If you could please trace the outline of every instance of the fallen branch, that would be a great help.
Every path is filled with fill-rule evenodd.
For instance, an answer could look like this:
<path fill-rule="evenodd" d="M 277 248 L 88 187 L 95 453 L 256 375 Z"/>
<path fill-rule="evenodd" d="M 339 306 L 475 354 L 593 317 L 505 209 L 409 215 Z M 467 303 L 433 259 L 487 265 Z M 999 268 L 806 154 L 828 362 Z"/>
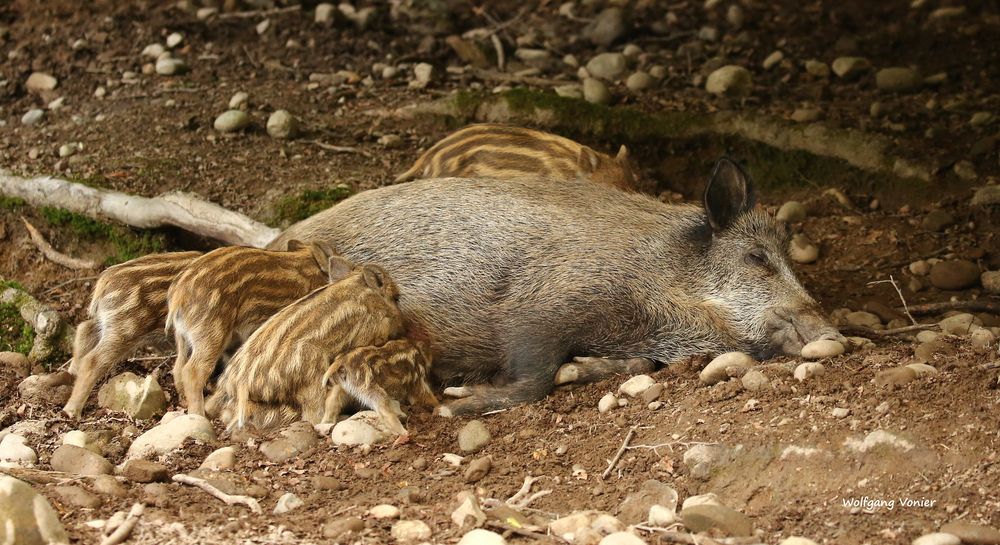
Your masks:
<path fill-rule="evenodd" d="M 45 176 L 28 179 L 12 175 L 8 172 L 0 170 L 0 195 L 19 198 L 36 207 L 48 206 L 61 208 L 96 219 L 108 218 L 135 227 L 145 229 L 173 226 L 226 244 L 264 247 L 278 235 L 278 231 L 239 213 L 227 209 L 188 193 L 172 192 L 153 198 L 140 197 L 119 192 L 95 188 L 56 178 Z"/>
<path fill-rule="evenodd" d="M 521 83 L 538 86 L 557 86 L 575 83 L 568 80 L 559 80 L 530 76 L 521 76 L 514 74 L 500 72 L 484 69 L 474 69 L 472 72 L 477 78 L 489 81 L 494 81 L 504 83 Z"/>
<path fill-rule="evenodd" d="M 632 439 L 635 435 L 638 427 L 634 426 L 628 431 L 622 444 L 610 462 L 608 468 L 602 473 L 601 478 L 602 480 L 606 480 L 610 475 L 619 462 Z"/>
<path fill-rule="evenodd" d="M 528 507 L 531 503 L 539 498 L 552 493 L 552 490 L 543 490 L 535 493 L 529 496 L 532 485 L 543 477 L 536 477 L 526 476 L 521 488 L 505 502 L 518 508 L 523 508 Z"/>
<path fill-rule="evenodd" d="M 302 143 L 307 143 L 315 145 L 325 150 L 341 153 L 355 153 L 360 154 L 366 157 L 370 157 L 370 153 L 359 148 L 347 146 L 342 146 L 327 144 L 317 140 L 306 140 Z"/>
<path fill-rule="evenodd" d="M 976 312 L 984 312 L 994 314 L 1000 314 L 1000 302 L 979 300 L 972 301 L 954 301 L 935 303 L 929 303 L 914 305 L 909 308 L 910 312 L 917 315 L 935 314 L 951 310 L 962 310 Z"/>
<path fill-rule="evenodd" d="M 301 5 L 294 5 L 288 7 L 249 11 L 240 11 L 217 14 L 216 17 L 219 19 L 230 19 L 247 18 L 264 17 L 281 14 L 295 12 L 301 10 Z"/>
<path fill-rule="evenodd" d="M 884 280 L 868 282 L 866 286 L 870 286 L 883 283 L 890 283 L 896 291 L 904 309 L 905 313 L 913 325 L 918 325 L 918 323 L 909 311 L 906 301 L 898 285 L 890 273 L 888 280 Z"/>
<path fill-rule="evenodd" d="M 71 269 L 95 269 L 99 267 L 100 263 L 94 261 L 75 258 L 62 253 L 58 251 L 47 242 L 43 236 L 27 219 L 22 216 L 21 219 L 33 243 L 45 258 L 55 263 Z"/>
<path fill-rule="evenodd" d="M 173 476 L 172 480 L 180 483 L 198 487 L 220 500 L 229 505 L 241 504 L 249 507 L 252 512 L 256 514 L 262 514 L 262 509 L 256 499 L 243 495 L 233 495 L 227 494 L 215 487 L 205 480 L 197 478 L 181 473 Z"/>
<path fill-rule="evenodd" d="M 0 467 L 0 473 L 5 474 L 18 479 L 40 485 L 51 484 L 61 485 L 82 480 L 84 477 L 74 474 L 56 471 L 42 470 L 31 468 L 7 467 Z"/>
<path fill-rule="evenodd" d="M 941 327 L 937 324 L 917 324 L 914 325 L 884 330 L 876 330 L 862 326 L 845 326 L 840 328 L 840 332 L 847 336 L 859 336 L 869 338 L 877 338 L 886 337 L 915 332 L 916 331 L 935 330 Z"/>
<path fill-rule="evenodd" d="M 117 545 L 127 540 L 137 523 L 139 518 L 143 513 L 144 509 L 144 505 L 140 503 L 134 503 L 126 519 L 109 535 L 102 540 L 100 545 Z"/>

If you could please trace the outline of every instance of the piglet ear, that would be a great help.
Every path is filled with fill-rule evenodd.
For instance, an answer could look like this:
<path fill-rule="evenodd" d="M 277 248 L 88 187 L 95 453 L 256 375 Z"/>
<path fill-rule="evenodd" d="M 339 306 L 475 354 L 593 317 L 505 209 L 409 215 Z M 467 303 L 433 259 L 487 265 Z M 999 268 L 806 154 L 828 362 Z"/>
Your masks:
<path fill-rule="evenodd" d="M 315 242 L 308 244 L 313 257 L 323 272 L 329 273 L 329 259 L 337 254 L 333 247 L 326 243 L 322 242 Z"/>
<path fill-rule="evenodd" d="M 286 251 L 296 251 L 301 249 L 305 247 L 305 243 L 301 241 L 296 239 L 292 239 L 287 242 Z"/>
<path fill-rule="evenodd" d="M 578 156 L 577 165 L 580 172 L 590 174 L 596 171 L 599 164 L 600 160 L 597 154 L 593 149 L 583 145 Z"/>
<path fill-rule="evenodd" d="M 629 160 L 628 159 L 629 154 L 628 149 L 625 145 L 621 145 L 619 150 L 615 158 L 620 162 Z"/>
<path fill-rule="evenodd" d="M 328 262 L 328 273 L 330 283 L 335 283 L 346 277 L 354 268 L 354 263 L 343 257 L 334 255 L 329 257 Z"/>
<path fill-rule="evenodd" d="M 755 199 L 753 182 L 743 169 L 734 161 L 726 156 L 716 162 L 712 175 L 705 190 L 704 199 L 704 205 L 711 228 L 716 232 L 725 230 L 741 215 L 751 210 L 755 204 Z"/>

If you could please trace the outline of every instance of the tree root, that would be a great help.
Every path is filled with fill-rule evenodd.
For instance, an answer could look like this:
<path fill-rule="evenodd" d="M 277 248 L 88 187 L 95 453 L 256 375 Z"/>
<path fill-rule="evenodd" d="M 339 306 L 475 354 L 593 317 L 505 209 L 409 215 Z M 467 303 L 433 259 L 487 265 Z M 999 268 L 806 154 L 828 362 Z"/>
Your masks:
<path fill-rule="evenodd" d="M 252 512 L 256 514 L 262 514 L 262 509 L 256 499 L 243 495 L 233 495 L 227 494 L 212 485 L 206 480 L 194 477 L 181 473 L 173 476 L 172 480 L 179 483 L 186 484 L 200 488 L 214 497 L 229 505 L 241 504 L 249 507 Z"/>
<path fill-rule="evenodd" d="M 26 219 L 22 215 L 21 219 L 32 241 L 38 250 L 49 260 L 55 263 L 74 270 L 85 269 L 97 269 L 101 264 L 95 261 L 75 258 L 62 253 L 58 251 L 48 243 L 40 232 Z"/>
<path fill-rule="evenodd" d="M 58 313 L 41 303 L 28 293 L 18 288 L 8 287 L 0 291 L 0 303 L 13 305 L 17 308 L 22 318 L 35 332 L 35 340 L 27 357 L 33 361 L 44 361 L 59 353 L 68 353 L 72 351 L 72 345 L 75 334 L 75 328 L 64 322 Z"/>

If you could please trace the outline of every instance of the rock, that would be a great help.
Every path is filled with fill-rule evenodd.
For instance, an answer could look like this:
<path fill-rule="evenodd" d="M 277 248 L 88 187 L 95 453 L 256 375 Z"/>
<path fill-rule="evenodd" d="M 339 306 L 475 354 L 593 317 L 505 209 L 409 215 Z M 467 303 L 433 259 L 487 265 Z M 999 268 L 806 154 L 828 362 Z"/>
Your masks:
<path fill-rule="evenodd" d="M 978 266 L 971 261 L 959 259 L 938 262 L 933 265 L 929 276 L 931 284 L 935 287 L 946 290 L 959 290 L 971 288 L 978 284 L 980 273 Z"/>
<path fill-rule="evenodd" d="M 659 505 L 672 510 L 676 508 L 678 497 L 676 490 L 666 484 L 654 479 L 645 481 L 638 490 L 630 494 L 620 505 L 618 511 L 618 517 L 624 524 L 638 524 L 646 521 L 650 508 L 654 505 Z"/>
<path fill-rule="evenodd" d="M 822 364 L 815 362 L 807 362 L 801 364 L 796 367 L 793 373 L 793 377 L 799 382 L 803 382 L 814 377 L 822 376 L 826 370 Z"/>
<path fill-rule="evenodd" d="M 980 276 L 980 281 L 984 290 L 988 293 L 995 295 L 1000 295 L 1000 271 L 985 271 Z"/>
<path fill-rule="evenodd" d="M 392 519 L 400 517 L 400 510 L 395 506 L 388 504 L 379 504 L 368 510 L 368 515 L 376 519 Z"/>
<path fill-rule="evenodd" d="M 565 85 L 556 86 L 554 90 L 558 96 L 570 98 L 583 99 L 584 97 L 581 84 L 569 84 Z"/>
<path fill-rule="evenodd" d="M 159 463 L 141 459 L 133 459 L 125 462 L 122 470 L 122 474 L 128 481 L 139 483 L 164 482 L 169 480 L 169 471 L 167 467 Z"/>
<path fill-rule="evenodd" d="M 911 92 L 919 89 L 923 85 L 923 80 L 918 71 L 909 68 L 895 67 L 880 69 L 876 74 L 876 85 L 878 89 L 890 92 Z"/>
<path fill-rule="evenodd" d="M 22 402 L 32 405 L 53 405 L 62 406 L 69 398 L 69 394 L 72 390 L 73 376 L 66 372 L 57 372 L 40 375 L 30 375 L 19 383 L 18 390 Z"/>
<path fill-rule="evenodd" d="M 599 545 L 646 545 L 646 542 L 634 534 L 627 532 L 615 532 L 604 537 L 599 543 Z"/>
<path fill-rule="evenodd" d="M 335 5 L 328 3 L 321 3 L 315 6 L 314 20 L 316 23 L 325 24 L 332 22 L 335 11 Z"/>
<path fill-rule="evenodd" d="M 93 509 L 100 507 L 103 503 L 101 498 L 79 486 L 71 485 L 55 486 L 52 490 L 58 498 L 61 503 L 78 507 Z"/>
<path fill-rule="evenodd" d="M 34 450 L 26 445 L 26 438 L 16 433 L 7 433 L 0 441 L 0 467 L 32 467 L 37 461 L 37 456 Z"/>
<path fill-rule="evenodd" d="M 762 63 L 763 70 L 768 70 L 779 63 L 784 59 L 784 54 L 780 50 L 776 50 L 767 56 Z"/>
<path fill-rule="evenodd" d="M 250 126 L 251 120 L 249 116 L 244 112 L 240 110 L 228 110 L 217 117 L 213 124 L 215 130 L 224 133 L 230 133 L 242 130 Z"/>
<path fill-rule="evenodd" d="M 1000 185 L 994 185 L 990 186 L 985 186 L 977 188 L 972 199 L 971 199 L 970 204 L 974 206 L 983 206 L 1000 204 Z"/>
<path fill-rule="evenodd" d="M 829 66 L 825 63 L 815 60 L 807 60 L 804 65 L 806 72 L 815 77 L 820 78 L 828 78 L 831 71 Z"/>
<path fill-rule="evenodd" d="M 245 92 L 241 91 L 234 94 L 231 98 L 228 104 L 229 108 L 234 110 L 239 109 L 248 103 L 249 95 Z"/>
<path fill-rule="evenodd" d="M 813 341 L 802 347 L 801 354 L 802 359 L 814 360 L 837 356 L 843 354 L 845 350 L 844 344 L 834 340 L 822 339 L 821 340 Z"/>
<path fill-rule="evenodd" d="M 778 545 L 818 545 L 818 543 L 810 539 L 802 537 L 792 536 L 781 541 Z"/>
<path fill-rule="evenodd" d="M 552 56 L 549 50 L 532 48 L 518 48 L 515 52 L 515 57 L 517 58 L 526 64 L 538 67 L 546 67 L 552 63 Z"/>
<path fill-rule="evenodd" d="M 625 29 L 624 15 L 621 8 L 613 7 L 602 10 L 593 21 L 584 28 L 582 33 L 584 37 L 596 45 L 603 47 L 607 47 L 624 35 Z"/>
<path fill-rule="evenodd" d="M 337 423 L 331 431 L 331 438 L 334 444 L 351 446 L 362 445 L 370 445 L 383 442 L 392 437 L 392 433 L 388 430 L 380 417 L 373 411 L 361 411 L 344 420 Z"/>
<path fill-rule="evenodd" d="M 943 319 L 938 323 L 943 333 L 951 335 L 963 336 L 968 334 L 977 327 L 977 319 L 974 315 L 967 313 L 959 313 Z"/>
<path fill-rule="evenodd" d="M 22 116 L 21 121 L 22 125 L 27 126 L 33 126 L 39 123 L 43 119 L 44 115 L 44 111 L 40 109 L 31 109 Z"/>
<path fill-rule="evenodd" d="M 40 94 L 44 92 L 54 90 L 58 84 L 58 80 L 54 77 L 46 73 L 40 72 L 33 72 L 28 78 L 25 83 L 25 86 L 28 92 L 35 94 Z"/>
<path fill-rule="evenodd" d="M 789 248 L 789 255 L 792 260 L 799 263 L 810 263 L 814 262 L 818 259 L 819 251 L 818 247 L 813 244 L 804 234 L 795 234 L 792 238 Z"/>
<path fill-rule="evenodd" d="M 181 446 L 185 440 L 192 439 L 208 443 L 216 441 L 216 437 L 211 424 L 205 417 L 193 414 L 185 414 L 176 417 L 164 424 L 160 424 L 152 428 L 141 435 L 131 444 L 126 455 L 126 459 L 143 458 L 165 454 Z"/>
<path fill-rule="evenodd" d="M 30 372 L 31 368 L 31 364 L 26 356 L 18 352 L 0 352 L 0 366 L 7 367 L 13 369 L 18 376 L 27 376 Z"/>
<path fill-rule="evenodd" d="M 959 537 L 949 533 L 938 532 L 938 533 L 925 534 L 913 540 L 911 545 L 961 545 L 962 541 Z"/>
<path fill-rule="evenodd" d="M 312 485 L 317 489 L 322 490 L 333 490 L 337 491 L 344 490 L 348 487 L 343 482 L 333 477 L 320 475 L 316 475 L 311 478 Z"/>
<path fill-rule="evenodd" d="M 277 110 L 269 116 L 266 126 L 266 130 L 271 137 L 278 139 L 294 138 L 299 132 L 299 123 L 297 118 L 285 110 Z"/>
<path fill-rule="evenodd" d="M 418 63 L 414 68 L 414 75 L 416 82 L 417 82 L 425 86 L 431 81 L 433 74 L 433 66 L 427 63 Z"/>
<path fill-rule="evenodd" d="M 604 413 L 608 412 L 614 408 L 618 406 L 618 400 L 615 395 L 611 393 L 607 393 L 599 400 L 598 407 L 600 413 Z"/>
<path fill-rule="evenodd" d="M 914 371 L 917 377 L 938 373 L 938 370 L 934 367 L 930 365 L 923 363 L 912 363 L 904 366 Z"/>
<path fill-rule="evenodd" d="M 931 211 L 922 219 L 921 224 L 924 229 L 933 232 L 939 232 L 952 225 L 956 222 L 954 218 L 949 212 L 940 209 Z"/>
<path fill-rule="evenodd" d="M 751 392 L 762 391 L 770 388 L 770 384 L 769 380 L 761 371 L 754 369 L 749 369 L 741 378 L 741 382 L 744 388 L 745 389 Z"/>
<path fill-rule="evenodd" d="M 864 327 L 876 329 L 882 327 L 881 320 L 877 314 L 865 311 L 854 311 L 856 312 L 851 312 L 844 316 L 845 323 L 852 326 Z"/>
<path fill-rule="evenodd" d="M 587 71 L 594 77 L 610 81 L 614 81 L 625 73 L 627 66 L 626 59 L 624 55 L 620 53 L 601 53 L 590 59 L 586 66 Z"/>
<path fill-rule="evenodd" d="M 50 459 L 50 464 L 54 470 L 80 475 L 90 475 L 111 474 L 115 467 L 102 456 L 89 450 L 77 446 L 64 444 L 58 447 L 53 453 Z"/>
<path fill-rule="evenodd" d="M 630 397 L 635 397 L 643 392 L 655 384 L 655 381 L 650 376 L 642 374 L 644 375 L 635 375 L 619 386 L 618 392 L 628 395 Z"/>
<path fill-rule="evenodd" d="M 654 383 L 642 392 L 640 395 L 641 400 L 646 403 L 650 403 L 655 402 L 659 398 L 662 393 L 664 389 L 663 384 L 658 383 Z"/>
<path fill-rule="evenodd" d="M 289 492 L 284 494 L 279 498 L 273 511 L 273 514 L 278 515 L 286 513 L 304 505 L 304 502 L 297 496 L 293 493 Z"/>
<path fill-rule="evenodd" d="M 675 509 L 660 505 L 652 505 L 649 510 L 647 521 L 649 525 L 657 527 L 668 527 L 678 522 L 679 522 Z"/>
<path fill-rule="evenodd" d="M 91 489 L 98 494 L 116 497 L 125 497 L 128 493 L 128 489 L 123 485 L 114 477 L 110 475 L 99 475 L 91 478 Z"/>
<path fill-rule="evenodd" d="M 748 95 L 752 89 L 752 78 L 750 72 L 746 69 L 740 66 L 734 65 L 728 65 L 717 69 L 710 74 L 706 80 L 705 89 L 710 93 L 721 96 L 728 96 L 739 97 Z"/>
<path fill-rule="evenodd" d="M 5 475 L 0 475 L 0 539 L 5 543 L 20 545 L 44 545 L 52 543 L 68 543 L 69 539 L 62 526 L 58 515 L 45 498 L 34 491 L 27 483 Z"/>
<path fill-rule="evenodd" d="M 160 57 L 166 50 L 163 45 L 158 43 L 154 43 L 146 46 L 141 52 L 141 56 L 150 58 L 151 59 L 156 59 Z"/>
<path fill-rule="evenodd" d="M 215 471 L 231 469 L 235 466 L 235 450 L 233 446 L 228 446 L 217 449 L 208 455 L 199 467 L 201 468 Z"/>
<path fill-rule="evenodd" d="M 338 5 L 338 8 L 343 15 L 354 24 L 357 29 L 364 30 L 368 27 L 375 13 L 375 8 L 370 6 L 360 9 L 356 9 L 353 5 L 343 2 Z"/>
<path fill-rule="evenodd" d="M 491 531 L 477 528 L 470 531 L 463 535 L 457 545 L 506 545 L 506 541 L 501 535 Z"/>
<path fill-rule="evenodd" d="M 965 160 L 960 160 L 954 164 L 953 169 L 956 175 L 965 180 L 976 180 L 978 177 L 975 166 L 971 161 Z"/>
<path fill-rule="evenodd" d="M 685 506 L 680 513 L 681 518 L 685 527 L 692 532 L 703 532 L 715 528 L 730 536 L 738 537 L 743 536 L 752 536 L 753 528 L 751 520 L 741 513 L 723 505 L 706 503 L 698 505 Z"/>
<path fill-rule="evenodd" d="M 177 32 L 173 32 L 167 36 L 166 41 L 166 47 L 172 49 L 181 44 L 183 40 L 183 36 Z"/>
<path fill-rule="evenodd" d="M 592 515 L 597 512 L 589 511 L 584 512 L 576 512 L 559 518 L 549 523 L 549 531 L 553 534 L 573 542 L 576 536 L 582 529 L 589 529 Z"/>
<path fill-rule="evenodd" d="M 739 30 L 743 25 L 745 21 L 745 14 L 743 8 L 737 4 L 731 4 L 727 10 L 726 15 L 726 22 L 735 30 Z"/>
<path fill-rule="evenodd" d="M 629 76 L 626 81 L 626 88 L 634 92 L 642 91 L 648 89 L 654 85 L 655 85 L 656 81 L 651 75 L 643 71 L 637 71 Z"/>
<path fill-rule="evenodd" d="M 473 483 L 477 482 L 486 476 L 489 472 L 492 466 L 492 461 L 490 457 L 482 457 L 470 462 L 465 474 L 465 483 Z"/>
<path fill-rule="evenodd" d="M 1000 530 L 987 526 L 961 521 L 953 521 L 942 526 L 939 531 L 956 536 L 965 544 L 974 545 L 1000 545 Z"/>
<path fill-rule="evenodd" d="M 708 480 L 711 476 L 712 469 L 722 464 L 726 463 L 729 455 L 728 449 L 720 445 L 697 444 L 688 449 L 683 456 L 683 464 L 687 466 L 692 477 L 699 480 Z"/>
<path fill-rule="evenodd" d="M 432 532 L 431 528 L 425 523 L 419 520 L 403 520 L 395 523 L 391 529 L 391 535 L 396 541 L 405 542 L 424 541 L 430 539 Z"/>
<path fill-rule="evenodd" d="M 360 532 L 365 529 L 364 521 L 357 517 L 346 517 L 329 522 L 323 525 L 322 530 L 322 534 L 325 538 L 336 539 L 346 534 Z"/>
<path fill-rule="evenodd" d="M 942 335 L 935 331 L 919 331 L 916 336 L 916 340 L 921 343 L 925 343 L 932 342 L 938 339 Z"/>
<path fill-rule="evenodd" d="M 611 100 L 611 95 L 604 83 L 594 78 L 587 78 L 583 80 L 582 89 L 582 97 L 588 102 L 596 104 L 608 104 Z"/>
<path fill-rule="evenodd" d="M 147 419 L 158 415 L 166 409 L 166 397 L 154 375 L 149 375 L 144 379 L 130 372 L 124 372 L 107 381 L 100 389 L 98 393 L 98 405 L 112 411 L 121 411 L 136 419 Z"/>
<path fill-rule="evenodd" d="M 852 438 L 848 438 L 843 445 L 849 449 L 860 453 L 864 453 L 883 446 L 901 450 L 905 452 L 914 449 L 914 444 L 895 435 L 880 429 L 870 433 L 862 440 Z"/>
<path fill-rule="evenodd" d="M 754 365 L 755 361 L 748 355 L 741 352 L 729 352 L 720 355 L 713 359 L 699 374 L 699 380 L 706 385 L 713 385 L 717 383 L 730 378 L 729 369 L 740 370 L 744 370 Z"/>
<path fill-rule="evenodd" d="M 185 62 L 180 59 L 169 57 L 160 57 L 155 64 L 155 72 L 160 75 L 170 76 L 173 75 L 179 75 L 187 72 L 188 68 Z"/>
<path fill-rule="evenodd" d="M 845 418 L 850 415 L 850 409 L 846 408 L 842 408 L 838 407 L 839 408 L 834 408 L 831 412 L 832 417 L 840 419 Z"/>
<path fill-rule="evenodd" d="M 790 117 L 791 120 L 800 123 L 806 123 L 815 121 L 820 118 L 822 111 L 818 108 L 798 108 L 793 111 Z"/>
<path fill-rule="evenodd" d="M 458 442 L 460 450 L 467 453 L 475 453 L 480 451 L 488 444 L 491 439 L 490 432 L 480 420 L 472 420 L 462 427 L 458 434 Z"/>
<path fill-rule="evenodd" d="M 707 42 L 714 42 L 718 41 L 720 36 L 720 32 L 718 28 L 711 26 L 702 26 L 699 30 L 697 35 L 698 39 Z"/>
<path fill-rule="evenodd" d="M 985 328 L 981 328 L 972 332 L 970 336 L 970 345 L 976 349 L 985 349 L 994 344 L 996 337 L 993 332 Z"/>
<path fill-rule="evenodd" d="M 807 215 L 806 207 L 801 203 L 797 201 L 788 201 L 781 206 L 775 216 L 776 220 L 792 223 L 797 223 L 803 221 Z"/>
<path fill-rule="evenodd" d="M 867 59 L 859 57 L 839 57 L 832 62 L 832 70 L 839 78 L 846 79 L 852 79 L 867 71 L 871 68 L 871 63 Z"/>
<path fill-rule="evenodd" d="M 917 372 L 911 368 L 905 367 L 897 367 L 879 371 L 875 376 L 874 381 L 876 386 L 885 387 L 900 387 L 914 380 L 917 376 Z"/>

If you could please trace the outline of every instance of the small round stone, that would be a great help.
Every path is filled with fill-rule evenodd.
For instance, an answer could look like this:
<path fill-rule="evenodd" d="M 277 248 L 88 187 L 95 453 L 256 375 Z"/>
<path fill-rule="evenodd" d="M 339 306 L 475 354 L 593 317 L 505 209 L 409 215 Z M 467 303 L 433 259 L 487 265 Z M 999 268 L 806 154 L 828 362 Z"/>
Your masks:
<path fill-rule="evenodd" d="M 801 358 L 813 360 L 831 357 L 843 354 L 845 350 L 844 345 L 836 340 L 824 339 L 820 339 L 809 343 L 804 346 L 801 351 Z"/>
<path fill-rule="evenodd" d="M 32 109 L 27 112 L 23 115 L 21 119 L 21 123 L 26 126 L 33 126 L 39 123 L 43 118 L 45 114 L 43 110 L 39 109 Z"/>
<path fill-rule="evenodd" d="M 378 519 L 385 519 L 398 518 L 400 515 L 400 509 L 390 504 L 381 504 L 373 507 L 367 513 L 372 517 Z"/>
<path fill-rule="evenodd" d="M 595 78 L 585 78 L 582 85 L 584 99 L 588 102 L 598 104 L 608 104 L 611 100 L 611 95 L 605 84 Z"/>
<path fill-rule="evenodd" d="M 755 362 L 751 356 L 741 352 L 729 352 L 720 355 L 715 358 L 703 369 L 699 375 L 699 380 L 706 385 L 713 385 L 717 383 L 730 378 L 729 368 L 742 369 L 749 369 Z"/>
<path fill-rule="evenodd" d="M 721 96 L 731 96 L 738 97 L 748 95 L 752 89 L 752 77 L 749 71 L 745 67 L 734 65 L 728 65 L 717 69 L 710 74 L 706 80 L 705 89 L 710 93 Z"/>
<path fill-rule="evenodd" d="M 807 215 L 807 211 L 805 207 L 801 202 L 795 201 L 786 201 L 779 209 L 775 216 L 777 220 L 789 223 L 797 223 L 803 221 Z"/>
<path fill-rule="evenodd" d="M 250 118 L 245 112 L 238 110 L 229 110 L 218 116 L 215 120 L 213 125 L 215 129 L 220 132 L 227 133 L 235 132 L 244 129 L 250 125 Z"/>
<path fill-rule="evenodd" d="M 819 250 L 817 246 L 812 243 L 804 234 L 797 234 L 792 237 L 789 249 L 789 256 L 794 262 L 806 264 L 815 262 L 818 258 L 819 254 Z"/>
<path fill-rule="evenodd" d="M 793 373 L 793 377 L 799 382 L 803 382 L 812 378 L 820 376 L 825 373 L 825 368 L 822 364 L 815 362 L 806 362 L 797 366 Z"/>
<path fill-rule="evenodd" d="M 631 91 L 636 92 L 648 89 L 654 85 L 655 81 L 653 77 L 644 71 L 637 71 L 628 77 L 626 81 L 626 87 Z"/>
<path fill-rule="evenodd" d="M 937 288 L 945 290 L 961 290 L 973 287 L 977 285 L 980 277 L 980 272 L 978 266 L 971 261 L 961 259 L 938 262 L 932 266 L 930 273 L 930 280 L 932 285 Z"/>
<path fill-rule="evenodd" d="M 169 57 L 162 57 L 156 61 L 155 68 L 156 73 L 162 75 L 178 75 L 187 72 L 187 66 L 183 60 Z"/>
<path fill-rule="evenodd" d="M 248 93 L 240 91 L 234 94 L 231 98 L 229 102 L 229 109 L 239 109 L 243 106 L 248 102 L 249 97 Z"/>
<path fill-rule="evenodd" d="M 266 130 L 271 137 L 278 139 L 284 139 L 293 138 L 299 133 L 299 123 L 296 117 L 285 110 L 277 110 L 270 115 L 266 126 Z"/>
<path fill-rule="evenodd" d="M 482 421 L 478 420 L 472 420 L 460 429 L 458 436 L 459 447 L 463 452 L 472 453 L 479 452 L 488 444 L 491 439 L 491 434 Z"/>

